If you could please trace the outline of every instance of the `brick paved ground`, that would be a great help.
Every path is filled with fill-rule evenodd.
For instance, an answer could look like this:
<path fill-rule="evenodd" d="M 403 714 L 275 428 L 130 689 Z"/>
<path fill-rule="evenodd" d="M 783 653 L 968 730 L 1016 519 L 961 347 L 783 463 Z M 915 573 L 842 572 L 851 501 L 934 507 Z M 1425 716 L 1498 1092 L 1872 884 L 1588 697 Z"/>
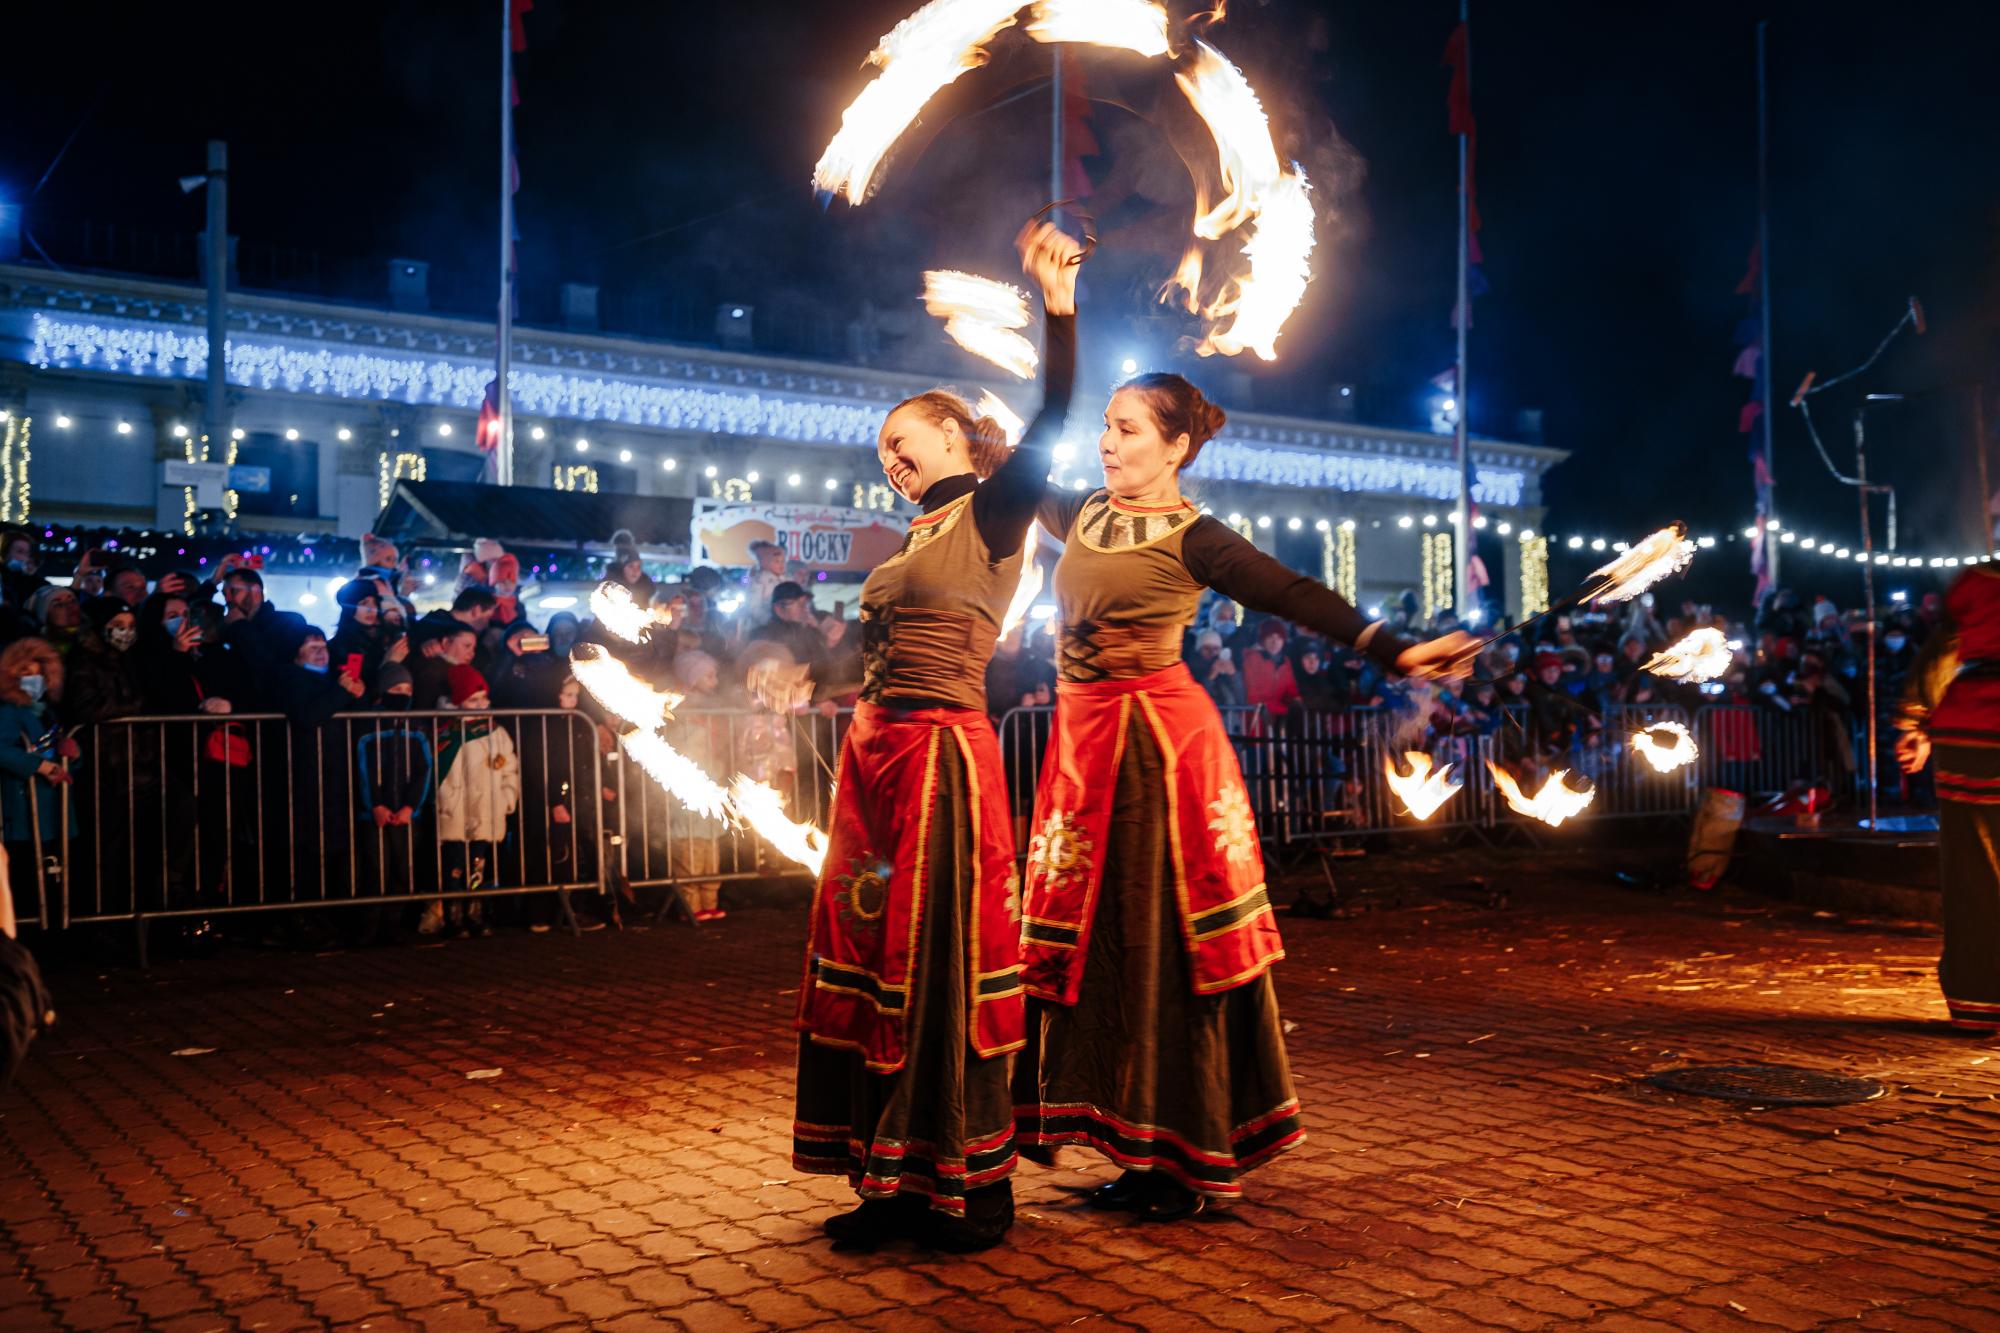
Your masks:
<path fill-rule="evenodd" d="M 1929 973 L 1936 940 L 1921 929 L 1836 921 L 1742 896 L 1688 903 L 1617 887 L 1576 859 L 1554 874 L 1514 854 L 1508 911 L 1425 900 L 1345 921 L 1290 924 L 1280 987 L 1311 1139 L 1253 1178 L 1249 1203 L 1178 1227 L 1141 1227 L 1081 1210 L 1073 1192 L 1107 1176 L 1096 1162 L 1024 1170 L 1014 1244 L 973 1258 L 831 1253 L 816 1223 L 847 1196 L 839 1183 L 797 1177 L 786 1160 L 797 913 L 757 908 L 707 930 L 509 938 L 336 955 L 245 953 L 136 971 L 60 971 L 63 1020 L 0 1109 L 0 1328 L 396 1328 L 1129 1327 L 1806 1328 L 1844 1320 L 1884 1329 L 2000 1328 L 2000 1236 L 1992 1204 L 2000 1135 L 1996 1046 L 1947 1034 Z M 1835 1109 L 1753 1111 L 1636 1088 L 1632 1076 L 1682 1061 L 1785 1060 L 1878 1076 L 1896 1089 L 1887 1100 Z M 1364 873 L 1393 880 L 1442 870 L 1436 863 L 1377 860 Z"/>

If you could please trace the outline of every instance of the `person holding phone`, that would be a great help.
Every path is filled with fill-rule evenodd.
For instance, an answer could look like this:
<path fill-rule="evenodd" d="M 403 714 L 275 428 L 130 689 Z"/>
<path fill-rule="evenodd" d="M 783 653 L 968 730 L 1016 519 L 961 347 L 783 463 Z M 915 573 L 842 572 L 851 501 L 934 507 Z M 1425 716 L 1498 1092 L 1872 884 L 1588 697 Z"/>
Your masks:
<path fill-rule="evenodd" d="M 335 633 L 327 646 L 330 660 L 337 665 L 340 674 L 357 680 L 363 687 L 361 698 L 372 702 L 377 696 L 377 678 L 382 664 L 407 655 L 407 644 L 402 644 L 399 655 L 393 657 L 390 635 L 381 621 L 378 585 L 372 580 L 350 579 L 337 590 L 335 598 L 341 609 Z"/>

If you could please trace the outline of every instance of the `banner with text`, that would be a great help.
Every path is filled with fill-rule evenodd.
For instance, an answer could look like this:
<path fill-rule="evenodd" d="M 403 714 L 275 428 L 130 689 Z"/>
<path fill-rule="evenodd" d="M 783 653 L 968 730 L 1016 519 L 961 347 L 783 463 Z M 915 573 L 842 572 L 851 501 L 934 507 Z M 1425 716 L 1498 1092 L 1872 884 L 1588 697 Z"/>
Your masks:
<path fill-rule="evenodd" d="M 748 567 L 756 563 L 749 548 L 754 541 L 772 541 L 783 547 L 789 560 L 809 569 L 866 573 L 894 553 L 902 543 L 907 524 L 900 517 L 880 511 L 837 506 L 730 500 L 698 496 L 694 501 L 691 541 L 691 562 L 726 567 Z"/>

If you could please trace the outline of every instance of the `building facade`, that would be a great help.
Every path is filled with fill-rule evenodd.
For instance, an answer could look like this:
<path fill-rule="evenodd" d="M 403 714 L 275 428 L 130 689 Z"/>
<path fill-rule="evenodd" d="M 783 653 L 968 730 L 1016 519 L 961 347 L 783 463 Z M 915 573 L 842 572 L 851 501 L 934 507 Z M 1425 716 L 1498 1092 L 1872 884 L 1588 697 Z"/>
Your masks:
<path fill-rule="evenodd" d="M 474 425 L 495 358 L 491 326 L 423 313 L 236 292 L 228 300 L 229 439 L 204 439 L 205 294 L 199 286 L 0 263 L 0 404 L 7 430 L 0 453 L 0 518 L 192 528 L 226 517 L 240 530 L 357 535 L 369 529 L 397 479 L 477 480 L 483 467 Z M 881 370 L 575 331 L 519 329 L 511 373 L 519 486 L 895 507 L 874 458 L 874 434 L 889 406 L 934 381 Z M 1416 590 L 1424 602 L 1448 601 L 1457 480 L 1449 437 L 1233 411 L 1227 428 L 1190 470 L 1189 494 L 1267 550 L 1371 603 Z M 1550 448 L 1474 439 L 1475 546 L 1512 611 L 1536 588 L 1542 474 L 1566 455 Z M 1081 394 L 1070 442 L 1060 449 L 1054 484 L 1081 489 L 1095 484 L 1096 403 Z M 1017 389 L 995 383 L 995 391 L 1030 409 Z"/>

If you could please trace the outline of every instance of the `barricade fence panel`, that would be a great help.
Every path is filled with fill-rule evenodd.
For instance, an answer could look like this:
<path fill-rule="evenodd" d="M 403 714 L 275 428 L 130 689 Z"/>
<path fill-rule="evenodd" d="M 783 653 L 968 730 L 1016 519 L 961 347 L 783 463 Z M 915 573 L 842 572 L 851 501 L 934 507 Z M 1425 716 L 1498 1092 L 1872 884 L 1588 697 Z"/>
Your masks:
<path fill-rule="evenodd" d="M 314 725 L 268 714 L 117 718 L 82 731 L 67 783 L 25 780 L 31 827 L 5 829 L 16 915 L 52 929 L 79 923 L 581 889 L 708 885 L 805 873 L 749 830 L 691 811 L 623 755 L 613 732 L 579 710 L 337 713 Z M 1768 707 L 1627 705 L 1578 718 L 1516 707 L 1438 717 L 1379 708 L 1270 714 L 1257 706 L 1222 710 L 1263 839 L 1282 846 L 1419 830 L 1492 830 L 1521 824 L 1496 789 L 1488 766 L 1505 767 L 1530 794 L 1559 769 L 1597 793 L 1579 820 L 1686 816 L 1705 787 L 1727 787 L 1758 799 L 1815 781 L 1848 798 L 1861 786 L 1848 718 Z M 720 784 L 742 774 L 778 790 L 790 818 L 826 828 L 850 712 L 688 711 L 666 725 L 665 738 Z M 1024 855 L 1055 709 L 1013 708 L 997 724 L 1017 848 Z M 1388 785 L 1389 766 L 1403 772 L 1413 751 L 1451 768 L 1462 788 L 1424 822 L 1415 819 Z M 1700 751 L 1695 763 L 1662 775 L 1632 748 L 1632 735 L 1669 720 L 1688 727 Z"/>

